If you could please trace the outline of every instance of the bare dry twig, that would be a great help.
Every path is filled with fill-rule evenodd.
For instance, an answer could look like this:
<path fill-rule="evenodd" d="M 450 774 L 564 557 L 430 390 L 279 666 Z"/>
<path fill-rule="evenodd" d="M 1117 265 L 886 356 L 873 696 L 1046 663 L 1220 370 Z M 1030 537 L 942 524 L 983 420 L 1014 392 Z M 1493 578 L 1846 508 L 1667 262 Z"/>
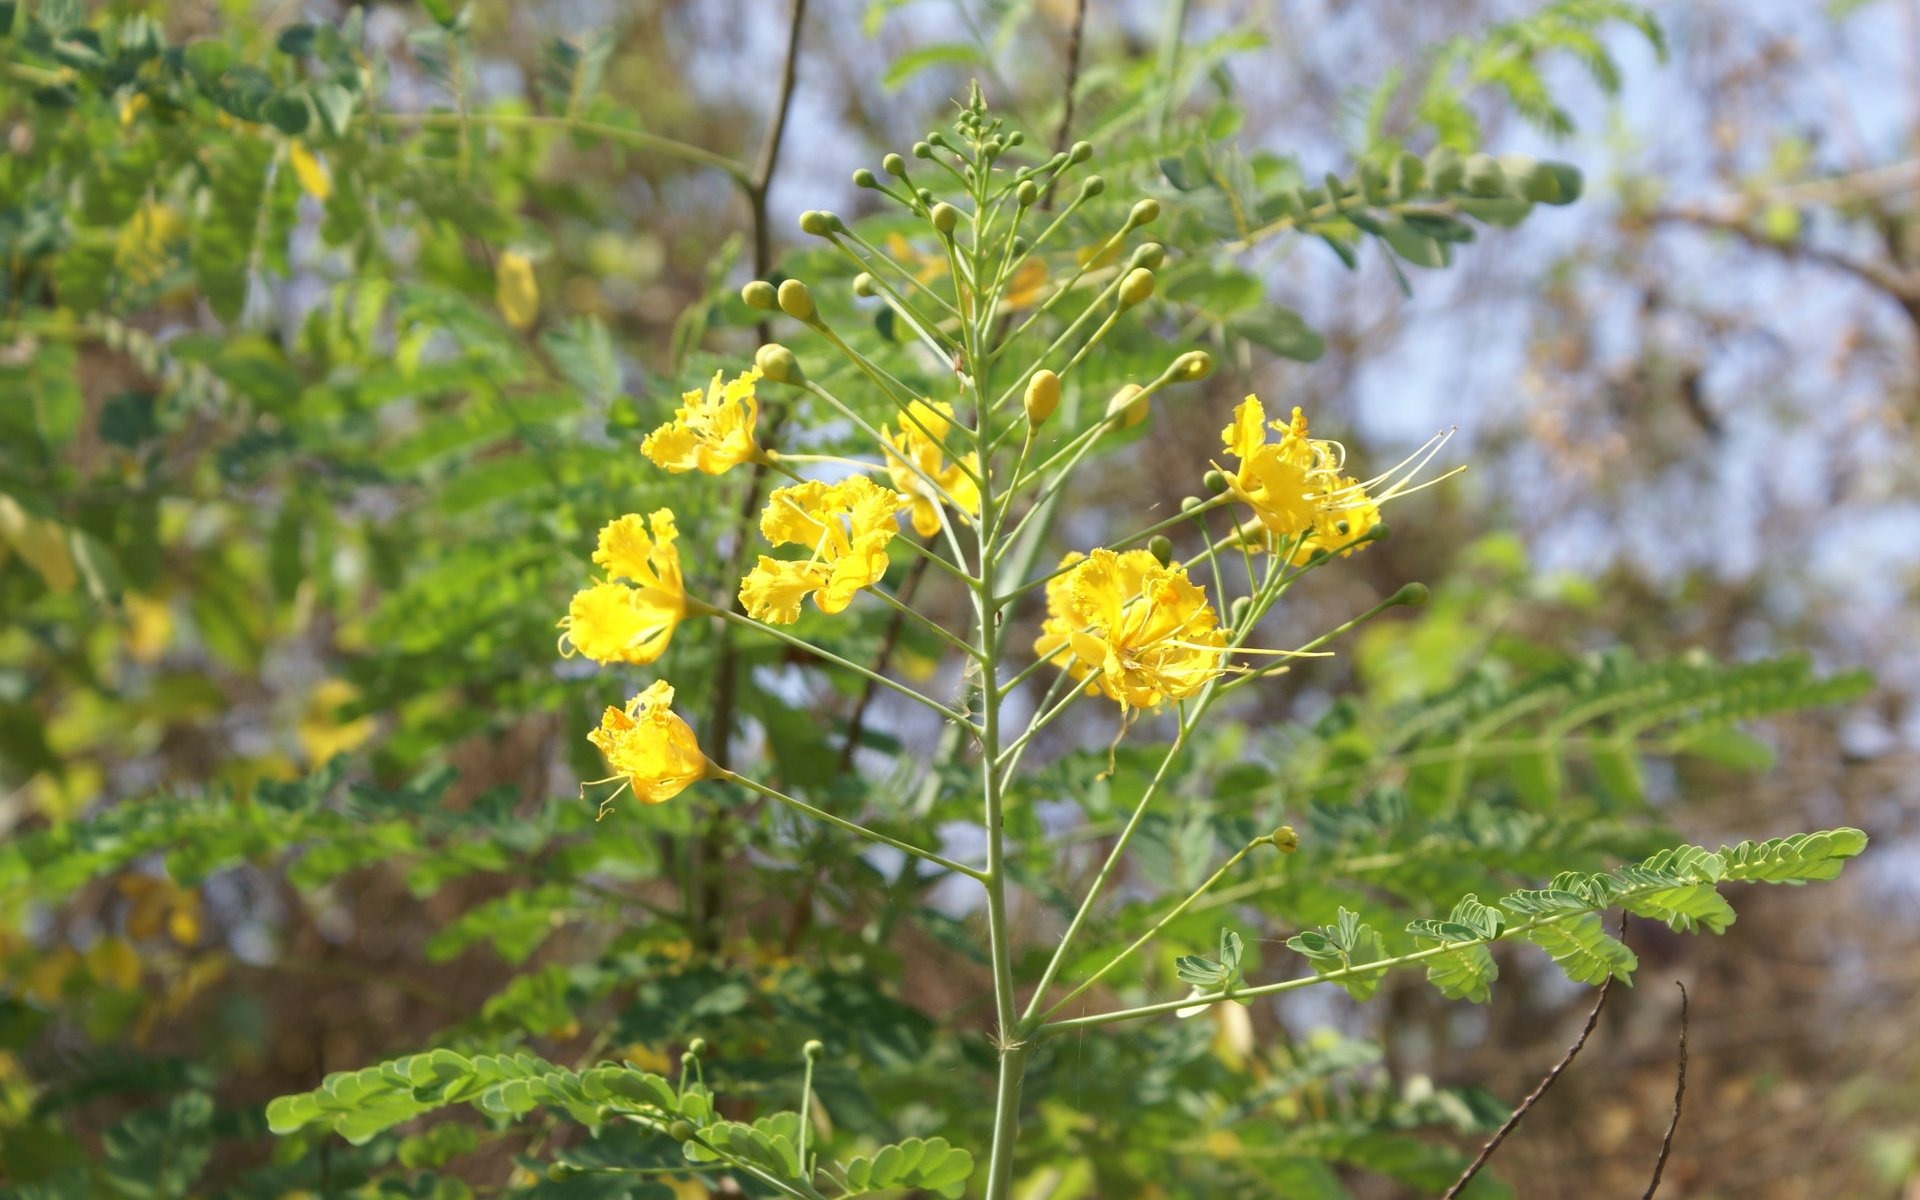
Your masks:
<path fill-rule="evenodd" d="M 1672 1114 L 1650 1181 L 1641 1200 L 1653 1200 L 1661 1182 L 1662 1176 L 1670 1155 L 1678 1125 L 1681 1118 L 1686 1084 L 1688 1017 L 1688 996 L 1684 985 L 1676 980 L 1681 996 L 1677 1058 L 1677 1077 Z"/>

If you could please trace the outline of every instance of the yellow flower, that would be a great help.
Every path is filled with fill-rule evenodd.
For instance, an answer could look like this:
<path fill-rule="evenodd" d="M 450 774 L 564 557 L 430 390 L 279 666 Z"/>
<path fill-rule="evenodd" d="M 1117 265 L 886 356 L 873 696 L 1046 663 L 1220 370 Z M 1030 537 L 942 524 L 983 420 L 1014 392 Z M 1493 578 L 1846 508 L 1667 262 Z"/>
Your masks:
<path fill-rule="evenodd" d="M 834 615 L 846 608 L 856 592 L 881 580 L 888 566 L 887 545 L 897 532 L 896 514 L 904 498 L 860 475 L 831 484 L 814 480 L 774 490 L 760 521 L 763 535 L 774 546 L 793 544 L 808 547 L 812 557 L 803 561 L 784 561 L 763 556 L 742 583 L 739 596 L 751 617 L 780 624 L 797 621 L 801 601 L 810 593 L 821 612 Z"/>
<path fill-rule="evenodd" d="M 940 531 L 939 496 L 925 480 L 931 480 L 966 513 L 978 514 L 977 455 L 969 452 L 960 463 L 946 463 L 940 444 L 952 429 L 953 408 L 949 403 L 916 400 L 900 418 L 900 433 L 884 432 L 887 466 L 893 485 L 905 497 L 914 529 L 921 536 L 932 536 Z"/>
<path fill-rule="evenodd" d="M 129 281 L 139 286 L 153 285 L 161 280 L 169 267 L 174 249 L 187 238 L 187 224 L 181 214 L 171 206 L 148 199 L 131 216 L 115 236 L 114 263 Z"/>
<path fill-rule="evenodd" d="M 332 185 L 329 173 L 324 165 L 312 151 L 299 139 L 293 139 L 288 148 L 289 161 L 302 190 L 323 204 L 331 195 Z"/>
<path fill-rule="evenodd" d="M 758 411 L 755 384 L 762 376 L 758 368 L 750 368 L 729 382 L 723 382 L 723 372 L 716 372 L 704 394 L 697 389 L 686 392 L 672 419 L 649 434 L 642 444 L 642 453 L 657 465 L 674 474 L 694 470 L 716 476 L 736 465 L 759 460 L 763 454 L 754 437 Z"/>
<path fill-rule="evenodd" d="M 496 262 L 496 304 L 508 325 L 517 331 L 526 331 L 536 322 L 539 312 L 539 288 L 531 260 L 520 252 L 508 251 L 501 253 Z"/>
<path fill-rule="evenodd" d="M 1290 421 L 1267 424 L 1259 398 L 1249 395 L 1235 411 L 1234 420 L 1222 433 L 1225 452 L 1241 460 L 1236 471 L 1221 469 L 1234 496 L 1250 507 L 1269 535 L 1270 550 L 1293 544 L 1292 562 L 1302 565 L 1320 551 L 1348 554 L 1360 547 L 1354 543 L 1380 523 L 1379 504 L 1414 489 L 1407 485 L 1451 434 L 1439 435 L 1393 469 L 1365 483 L 1345 473 L 1345 449 L 1336 441 L 1311 438 L 1302 410 L 1294 407 Z M 1276 441 L 1265 440 L 1268 427 L 1281 434 Z"/>
<path fill-rule="evenodd" d="M 1069 555 L 1070 569 L 1050 581 L 1047 590 L 1049 615 L 1035 644 L 1035 653 L 1046 657 L 1064 647 L 1069 657 L 1064 666 L 1075 679 L 1087 678 L 1096 668 L 1101 673 L 1090 683 L 1125 708 L 1149 708 L 1191 695 L 1224 670 L 1226 639 L 1203 588 L 1191 582 L 1183 568 L 1163 565 L 1146 549 L 1118 553 L 1101 548 L 1082 560 Z"/>
<path fill-rule="evenodd" d="M 674 688 L 662 679 L 632 698 L 624 708 L 607 707 L 598 728 L 588 733 L 588 740 L 598 748 L 623 784 L 622 790 L 630 789 L 642 803 L 651 805 L 665 802 L 705 776 L 710 766 L 689 725 L 671 710 Z"/>
<path fill-rule="evenodd" d="M 635 513 L 615 519 L 601 530 L 593 561 L 607 571 L 610 578 L 575 593 L 567 614 L 559 623 L 563 657 L 576 651 L 599 663 L 648 664 L 658 659 L 667 648 L 675 626 L 685 616 L 686 600 L 676 543 L 677 531 L 672 511 L 662 508 L 645 521 Z"/>

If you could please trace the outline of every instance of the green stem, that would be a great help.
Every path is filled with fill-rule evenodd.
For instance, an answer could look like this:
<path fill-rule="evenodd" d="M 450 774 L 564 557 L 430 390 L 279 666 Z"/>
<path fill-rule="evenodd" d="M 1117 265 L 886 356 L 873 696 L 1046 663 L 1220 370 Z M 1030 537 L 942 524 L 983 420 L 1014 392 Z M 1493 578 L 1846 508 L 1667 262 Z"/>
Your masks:
<path fill-rule="evenodd" d="M 718 169 L 743 186 L 753 182 L 746 166 L 732 159 L 701 147 L 659 135 L 568 116 L 493 113 L 477 115 L 423 112 L 366 114 L 359 119 L 368 123 L 384 126 L 428 128 L 462 128 L 473 125 L 507 128 L 557 129 L 581 133 Z"/>
<path fill-rule="evenodd" d="M 835 654 L 783 630 L 732 610 L 711 606 L 703 606 L 709 614 L 732 624 L 762 633 L 849 671 L 925 706 L 951 720 L 973 727 L 965 715 L 903 684 Z"/>
<path fill-rule="evenodd" d="M 950 871 L 976 879 L 984 879 L 978 870 L 840 817 L 724 768 L 715 767 L 713 777 L 729 782 L 790 807 L 807 816 L 873 842 L 887 846 Z"/>

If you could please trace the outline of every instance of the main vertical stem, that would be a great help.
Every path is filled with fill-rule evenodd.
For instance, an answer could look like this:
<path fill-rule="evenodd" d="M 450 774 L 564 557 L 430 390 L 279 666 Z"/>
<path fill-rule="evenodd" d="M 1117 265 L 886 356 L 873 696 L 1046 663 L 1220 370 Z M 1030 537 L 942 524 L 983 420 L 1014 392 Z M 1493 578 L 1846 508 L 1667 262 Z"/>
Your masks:
<path fill-rule="evenodd" d="M 1016 1008 L 1007 912 L 1002 779 L 995 765 L 1001 751 L 1000 637 L 996 563 L 1000 497 L 995 493 L 991 457 L 989 366 L 986 353 L 988 297 L 976 290 L 981 279 L 982 211 L 986 205 L 986 163 L 983 158 L 975 181 L 971 252 L 975 290 L 970 306 L 962 294 L 963 284 L 955 271 L 956 300 L 963 315 L 963 350 L 974 396 L 974 441 L 980 479 L 980 508 L 977 521 L 978 582 L 975 603 L 983 670 L 980 750 L 987 853 L 985 885 L 994 988 L 998 1073 L 986 1200 L 1006 1200 L 1011 1185 L 1021 1085 L 1028 1049 L 1021 1036 Z"/>

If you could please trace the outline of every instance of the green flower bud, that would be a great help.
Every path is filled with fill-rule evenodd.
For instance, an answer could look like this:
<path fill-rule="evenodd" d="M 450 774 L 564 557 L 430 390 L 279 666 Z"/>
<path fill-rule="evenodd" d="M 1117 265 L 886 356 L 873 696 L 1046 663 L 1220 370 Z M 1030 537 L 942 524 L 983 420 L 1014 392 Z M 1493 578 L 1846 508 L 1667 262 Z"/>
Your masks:
<path fill-rule="evenodd" d="M 1024 410 L 1030 423 L 1037 426 L 1045 421 L 1055 410 L 1060 399 L 1061 385 L 1057 373 L 1047 369 L 1040 369 L 1029 380 L 1024 395 Z"/>
<path fill-rule="evenodd" d="M 1013 241 L 1012 246 L 1012 250 L 1015 257 L 1023 256 L 1029 248 L 1029 244 L 1027 240 L 1024 236 L 1016 236 Z"/>
<path fill-rule="evenodd" d="M 1068 152 L 1068 163 L 1073 164 L 1081 163 L 1090 159 L 1093 153 L 1093 146 L 1087 141 L 1078 141 L 1071 146 Z"/>
<path fill-rule="evenodd" d="M 1217 469 L 1210 469 L 1203 476 L 1203 485 L 1216 495 L 1228 491 L 1228 482 L 1224 474 Z"/>
<path fill-rule="evenodd" d="M 1297 831 L 1291 825 L 1283 825 L 1269 835 L 1268 839 L 1283 855 L 1289 855 L 1297 851 L 1300 841 Z"/>
<path fill-rule="evenodd" d="M 1569 204 L 1579 199 L 1583 190 L 1583 176 L 1579 169 L 1571 164 L 1560 162 L 1548 162 L 1543 165 L 1555 176 L 1557 195 L 1557 199 L 1546 202 L 1557 205 Z"/>
<path fill-rule="evenodd" d="M 1478 197 L 1494 197 L 1503 194 L 1506 186 L 1506 176 L 1493 156 L 1482 153 L 1468 155 L 1464 163 L 1462 179 L 1466 189 L 1472 195 Z"/>
<path fill-rule="evenodd" d="M 696 1057 L 703 1056 L 709 1047 L 704 1038 L 696 1036 L 688 1044 L 687 1053 Z"/>
<path fill-rule="evenodd" d="M 1425 167 L 1433 193 L 1444 195 L 1456 192 L 1460 189 L 1464 172 L 1464 164 L 1459 152 L 1450 147 L 1444 146 L 1437 148 L 1427 156 Z"/>
<path fill-rule="evenodd" d="M 933 194 L 927 188 L 918 188 L 915 194 L 920 203 L 923 208 L 930 208 L 934 202 Z"/>
<path fill-rule="evenodd" d="M 1016 200 L 1021 208 L 1031 207 L 1037 200 L 1039 195 L 1039 189 L 1036 183 L 1031 179 L 1026 179 L 1021 182 L 1016 189 Z"/>
<path fill-rule="evenodd" d="M 547 1177 L 551 1182 L 560 1183 L 568 1182 L 582 1174 L 581 1169 L 573 1164 L 557 1161 L 550 1164 L 546 1172 Z"/>
<path fill-rule="evenodd" d="M 1389 187 L 1398 198 L 1404 200 L 1413 198 L 1419 194 L 1425 179 L 1425 164 L 1418 156 L 1403 151 L 1397 158 L 1390 171 Z"/>
<path fill-rule="evenodd" d="M 777 291 L 777 300 L 779 308 L 790 317 L 803 322 L 811 323 L 816 320 L 816 310 L 807 286 L 795 278 L 781 282 Z"/>
<path fill-rule="evenodd" d="M 1367 539 L 1371 541 L 1383 541 L 1388 539 L 1390 535 L 1389 526 L 1383 522 L 1374 525 L 1367 533 Z"/>
<path fill-rule="evenodd" d="M 871 170 L 863 167 L 855 170 L 852 174 L 852 181 L 856 187 L 865 188 L 876 188 L 878 184 L 877 178 Z"/>
<path fill-rule="evenodd" d="M 1245 625 L 1252 612 L 1252 597 L 1242 596 L 1236 598 L 1229 607 L 1229 618 L 1231 627 L 1238 629 Z"/>
<path fill-rule="evenodd" d="M 772 311 L 778 306 L 776 290 L 772 284 L 763 280 L 754 280 L 743 285 L 740 295 L 742 300 L 750 307 L 761 310 Z"/>
<path fill-rule="evenodd" d="M 1430 599 L 1431 593 L 1427 585 L 1417 582 L 1410 582 L 1398 589 L 1387 603 L 1394 606 L 1403 606 L 1416 607 L 1424 605 Z"/>
<path fill-rule="evenodd" d="M 1182 498 L 1179 503 L 1180 512 L 1189 512 L 1198 507 L 1204 502 L 1201 497 L 1189 495 Z"/>
<path fill-rule="evenodd" d="M 1021 145 L 1025 142 L 1025 137 L 1024 133 L 1018 130 L 1012 130 L 1006 136 L 1006 145 L 1009 147 L 1016 147 Z"/>
<path fill-rule="evenodd" d="M 1147 242 L 1136 247 L 1130 259 L 1129 266 L 1156 270 L 1165 262 L 1165 248 L 1157 242 Z"/>
<path fill-rule="evenodd" d="M 1152 271 L 1143 267 L 1134 269 L 1128 273 L 1121 283 L 1118 293 L 1119 302 L 1124 307 L 1132 307 L 1144 302 L 1152 296 L 1155 288 L 1155 279 Z"/>
<path fill-rule="evenodd" d="M 1094 175 L 1088 177 L 1082 184 L 1081 192 L 1083 198 L 1091 198 L 1099 195 L 1105 190 L 1105 180 L 1100 176 Z"/>
<path fill-rule="evenodd" d="M 912 152 L 916 158 L 925 159 L 932 159 L 933 147 L 926 141 L 919 141 L 913 145 Z"/>
<path fill-rule="evenodd" d="M 782 345 L 771 343 L 759 347 L 755 355 L 755 365 L 766 379 L 775 382 L 798 384 L 804 381 L 804 374 L 792 352 Z M 700 1043 L 703 1050 L 704 1043 Z"/>
<path fill-rule="evenodd" d="M 1149 412 L 1149 399 L 1139 385 L 1127 384 L 1120 388 L 1110 400 L 1106 410 L 1107 420 L 1116 421 L 1120 428 L 1132 428 L 1144 422 Z"/>
<path fill-rule="evenodd" d="M 878 286 L 872 275 L 862 271 L 853 278 L 851 286 L 855 295 L 869 298 L 878 294 Z"/>
<path fill-rule="evenodd" d="M 822 1042 L 816 1039 L 811 1039 L 803 1045 L 803 1056 L 809 1060 L 818 1060 L 824 1053 L 824 1046 Z"/>
<path fill-rule="evenodd" d="M 1210 376 L 1214 364 L 1210 354 L 1202 350 L 1195 350 L 1184 353 L 1176 359 L 1169 369 L 1169 373 L 1173 378 L 1183 382 L 1197 382 Z"/>
<path fill-rule="evenodd" d="M 941 202 L 933 206 L 930 213 L 930 219 L 935 228 L 942 234 L 951 234 L 957 225 L 960 215 L 959 211 L 949 203 Z"/>
<path fill-rule="evenodd" d="M 818 210 L 806 210 L 800 214 L 798 221 L 799 227 L 803 232 L 813 236 L 825 237 L 830 231 L 831 225 L 826 218 L 826 214 Z"/>
<path fill-rule="evenodd" d="M 882 164 L 884 170 L 891 175 L 902 179 L 906 176 L 906 162 L 900 154 L 891 152 L 883 157 Z"/>
<path fill-rule="evenodd" d="M 1164 535 L 1155 535 L 1148 540 L 1147 548 L 1152 555 L 1163 567 L 1168 565 L 1172 559 L 1173 549 L 1171 539 Z"/>
<path fill-rule="evenodd" d="M 679 1119 L 670 1123 L 666 1131 L 668 1136 L 681 1143 L 689 1142 L 696 1136 L 698 1131 L 692 1123 L 684 1119 Z"/>
<path fill-rule="evenodd" d="M 934 131 L 927 134 L 926 142 L 935 147 L 952 150 L 952 146 L 944 137 L 942 133 L 938 131 Z"/>
<path fill-rule="evenodd" d="M 1127 228 L 1131 229 L 1149 224 L 1156 220 L 1160 214 L 1161 206 L 1157 200 L 1150 198 L 1143 198 L 1134 205 L 1130 211 Z"/>

